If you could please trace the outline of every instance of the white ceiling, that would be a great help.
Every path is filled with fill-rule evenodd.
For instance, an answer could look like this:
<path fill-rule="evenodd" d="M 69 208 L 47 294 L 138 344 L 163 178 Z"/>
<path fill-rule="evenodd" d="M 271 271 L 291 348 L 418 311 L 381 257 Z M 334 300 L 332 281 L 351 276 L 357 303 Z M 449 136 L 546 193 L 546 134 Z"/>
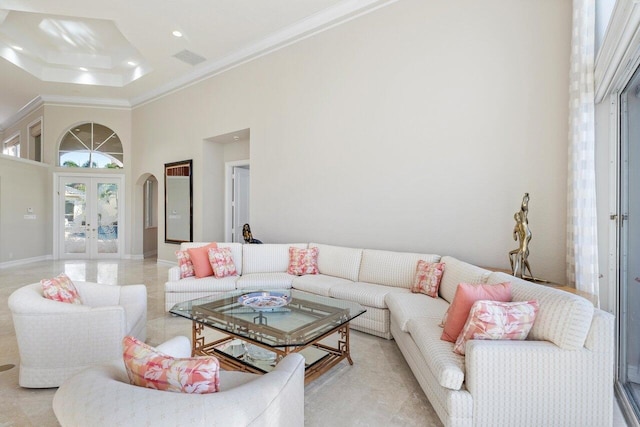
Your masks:
<path fill-rule="evenodd" d="M 85 0 L 0 0 L 0 130 L 5 129 L 18 119 L 36 99 L 55 102 L 86 103 L 101 105 L 134 106 L 194 81 L 224 70 L 322 30 L 396 1 L 392 0 L 117 0 L 106 1 Z M 202 62 L 192 65 L 174 57 L 180 52 L 189 59 L 205 58 Z M 176 29 L 184 35 L 179 38 L 171 34 Z"/>

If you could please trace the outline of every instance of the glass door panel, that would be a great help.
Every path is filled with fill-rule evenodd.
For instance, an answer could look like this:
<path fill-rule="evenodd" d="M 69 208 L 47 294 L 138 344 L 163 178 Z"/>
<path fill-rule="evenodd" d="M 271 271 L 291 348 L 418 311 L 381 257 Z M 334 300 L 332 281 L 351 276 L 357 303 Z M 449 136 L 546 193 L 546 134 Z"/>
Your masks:
<path fill-rule="evenodd" d="M 621 406 L 629 413 L 630 418 L 640 418 L 640 333 L 640 261 L 640 189 L 640 74 L 637 70 L 627 87 L 622 93 L 620 98 L 621 112 L 620 179 L 620 203 L 618 219 L 619 231 L 619 314 L 618 371 L 617 386 L 622 392 L 626 404 Z"/>
<path fill-rule="evenodd" d="M 98 254 L 113 254 L 118 252 L 118 189 L 119 187 L 117 183 L 111 183 L 99 182 L 97 185 L 97 245 L 96 249 Z"/>
<path fill-rule="evenodd" d="M 61 192 L 64 199 L 63 205 L 64 215 L 63 254 L 85 254 L 87 251 L 87 226 L 86 222 L 87 200 L 87 180 L 75 180 L 72 182 L 66 182 L 62 185 Z"/>

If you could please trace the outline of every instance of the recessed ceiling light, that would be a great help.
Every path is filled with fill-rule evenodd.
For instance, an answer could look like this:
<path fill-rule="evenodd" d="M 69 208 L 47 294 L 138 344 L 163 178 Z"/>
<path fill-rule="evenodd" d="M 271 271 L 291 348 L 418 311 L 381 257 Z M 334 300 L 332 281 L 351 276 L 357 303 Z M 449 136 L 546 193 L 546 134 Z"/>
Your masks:
<path fill-rule="evenodd" d="M 80 72 L 81 71 L 84 71 L 85 72 L 89 70 L 85 67 L 79 67 Z"/>
<path fill-rule="evenodd" d="M 24 49 L 21 47 L 16 45 L 11 47 L 13 48 L 13 49 L 17 51 L 21 51 Z"/>
<path fill-rule="evenodd" d="M 172 32 L 173 36 L 174 36 L 179 38 L 183 36 L 182 32 L 178 30 L 175 30 Z"/>
<path fill-rule="evenodd" d="M 137 63 L 133 61 L 129 61 L 126 63 L 130 66 L 135 66 L 136 64 Z"/>

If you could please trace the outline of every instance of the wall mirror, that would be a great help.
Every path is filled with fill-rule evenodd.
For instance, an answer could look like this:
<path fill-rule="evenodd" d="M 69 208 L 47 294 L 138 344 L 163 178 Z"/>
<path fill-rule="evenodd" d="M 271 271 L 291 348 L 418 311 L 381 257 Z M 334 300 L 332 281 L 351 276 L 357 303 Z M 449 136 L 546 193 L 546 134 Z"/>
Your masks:
<path fill-rule="evenodd" d="M 172 243 L 191 242 L 193 239 L 193 233 L 192 172 L 192 160 L 184 160 L 184 161 L 169 163 L 165 164 L 165 243 Z"/>

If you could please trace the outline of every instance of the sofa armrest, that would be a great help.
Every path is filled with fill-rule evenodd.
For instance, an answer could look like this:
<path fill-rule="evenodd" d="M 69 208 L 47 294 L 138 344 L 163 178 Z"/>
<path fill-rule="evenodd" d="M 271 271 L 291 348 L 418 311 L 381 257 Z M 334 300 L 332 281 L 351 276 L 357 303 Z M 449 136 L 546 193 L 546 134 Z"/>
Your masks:
<path fill-rule="evenodd" d="M 472 340 L 466 343 L 466 368 L 465 379 L 466 387 L 473 397 L 474 407 L 474 421 L 479 425 L 489 425 L 500 419 L 500 425 L 611 425 L 613 402 L 613 348 L 603 352 L 592 351 L 584 347 L 578 350 L 564 350 L 547 341 L 494 341 Z"/>
<path fill-rule="evenodd" d="M 176 281 L 180 280 L 180 267 L 178 266 L 173 266 L 169 268 L 168 273 L 168 281 Z"/>

